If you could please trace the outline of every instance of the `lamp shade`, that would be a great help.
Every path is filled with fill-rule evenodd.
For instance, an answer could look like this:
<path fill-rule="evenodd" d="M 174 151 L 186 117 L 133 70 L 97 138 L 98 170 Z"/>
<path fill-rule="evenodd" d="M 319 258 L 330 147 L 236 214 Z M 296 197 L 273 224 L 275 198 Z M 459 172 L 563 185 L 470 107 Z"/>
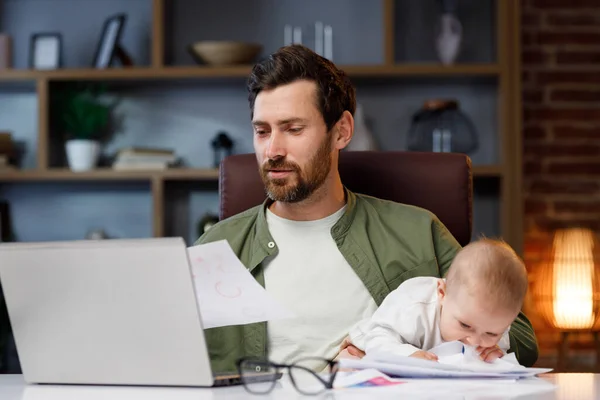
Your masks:
<path fill-rule="evenodd" d="M 537 309 L 550 325 L 561 330 L 595 330 L 598 324 L 600 315 L 600 265 L 599 261 L 600 247 L 597 236 L 590 229 L 576 228 L 556 230 L 551 245 L 546 254 L 546 260 L 540 267 L 533 286 L 533 298 Z"/>

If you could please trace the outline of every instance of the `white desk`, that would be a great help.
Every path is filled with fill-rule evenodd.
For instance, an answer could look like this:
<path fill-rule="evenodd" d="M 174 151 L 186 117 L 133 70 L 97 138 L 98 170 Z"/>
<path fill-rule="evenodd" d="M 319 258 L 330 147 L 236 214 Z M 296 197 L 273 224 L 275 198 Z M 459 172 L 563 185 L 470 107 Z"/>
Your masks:
<path fill-rule="evenodd" d="M 585 400 L 600 399 L 600 374 L 548 374 L 532 381 L 504 382 L 490 383 L 486 382 L 442 381 L 428 381 L 412 382 L 388 388 L 363 388 L 334 390 L 319 396 L 301 396 L 285 380 L 267 396 L 253 396 L 247 393 L 243 387 L 234 387 L 210 389 L 175 388 L 153 388 L 37 385 L 26 385 L 20 375 L 0 375 L 0 400 L 7 400 L 156 400 L 160 399 L 175 400 L 206 400 L 221 399 L 234 400 L 251 398 L 258 399 L 287 399 L 308 398 L 342 400 L 362 398 L 391 399 L 441 399 L 447 400 L 456 399 L 515 399 L 556 400 Z"/>

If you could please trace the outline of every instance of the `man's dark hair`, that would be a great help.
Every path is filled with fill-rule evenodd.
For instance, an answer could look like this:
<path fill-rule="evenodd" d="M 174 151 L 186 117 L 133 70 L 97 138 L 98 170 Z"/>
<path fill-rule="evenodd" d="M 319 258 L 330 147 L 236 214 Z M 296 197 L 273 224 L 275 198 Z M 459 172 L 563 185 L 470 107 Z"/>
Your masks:
<path fill-rule="evenodd" d="M 344 111 L 349 111 L 353 116 L 356 108 L 356 99 L 355 90 L 348 76 L 330 61 L 304 46 L 300 45 L 291 45 L 281 48 L 264 60 L 255 65 L 249 77 L 247 87 L 249 94 L 248 98 L 252 116 L 256 97 L 263 90 L 268 90 L 300 80 L 315 81 L 317 88 L 317 104 L 329 131 L 341 117 Z"/>

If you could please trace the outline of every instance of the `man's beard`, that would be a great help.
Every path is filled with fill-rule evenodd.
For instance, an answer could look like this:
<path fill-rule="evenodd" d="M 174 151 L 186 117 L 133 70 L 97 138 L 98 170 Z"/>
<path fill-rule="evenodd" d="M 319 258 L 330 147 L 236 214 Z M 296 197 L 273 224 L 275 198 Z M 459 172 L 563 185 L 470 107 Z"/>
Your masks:
<path fill-rule="evenodd" d="M 281 158 L 271 159 L 264 163 L 260 169 L 261 176 L 264 183 L 268 197 L 274 201 L 290 203 L 300 202 L 308 198 L 319 188 L 323 185 L 330 171 L 331 165 L 331 138 L 328 134 L 325 139 L 309 162 L 305 170 L 303 170 L 295 163 L 286 161 L 284 157 Z M 270 169 L 287 170 L 292 171 L 288 177 L 280 179 L 272 179 L 267 175 Z M 288 182 L 295 179 L 295 183 Z"/>

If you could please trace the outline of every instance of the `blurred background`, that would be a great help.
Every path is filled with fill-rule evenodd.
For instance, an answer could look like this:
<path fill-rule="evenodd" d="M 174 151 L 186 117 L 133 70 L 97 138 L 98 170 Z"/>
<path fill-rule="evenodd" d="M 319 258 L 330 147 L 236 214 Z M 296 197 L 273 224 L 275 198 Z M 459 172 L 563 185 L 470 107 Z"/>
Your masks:
<path fill-rule="evenodd" d="M 218 219 L 218 165 L 223 156 L 253 152 L 245 82 L 253 64 L 285 44 L 300 43 L 329 58 L 348 73 L 357 88 L 356 132 L 350 150 L 461 152 L 472 157 L 474 181 L 474 236 L 502 237 L 522 255 L 530 272 L 531 288 L 525 310 L 534 325 L 540 346 L 539 365 L 573 372 L 600 369 L 598 326 L 600 198 L 600 2 L 594 0 L 223 0 L 0 0 L 0 242 L 183 236 L 190 245 Z M 15 371 L 19 367 L 5 314 L 0 313 L 1 371 Z"/>

